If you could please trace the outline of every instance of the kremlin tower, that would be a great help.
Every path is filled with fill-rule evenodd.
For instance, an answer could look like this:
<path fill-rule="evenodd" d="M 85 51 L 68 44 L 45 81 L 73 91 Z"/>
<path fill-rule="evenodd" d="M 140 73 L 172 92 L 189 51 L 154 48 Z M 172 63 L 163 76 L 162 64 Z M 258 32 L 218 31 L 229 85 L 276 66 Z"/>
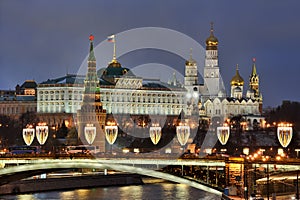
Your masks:
<path fill-rule="evenodd" d="M 99 146 L 99 151 L 104 152 L 105 150 L 105 139 L 104 128 L 106 117 L 106 110 L 103 109 L 102 104 L 100 100 L 100 87 L 98 78 L 96 70 L 96 59 L 94 54 L 93 45 L 94 36 L 92 34 L 89 38 L 90 42 L 90 52 L 89 50 L 87 73 L 84 82 L 84 88 L 83 99 L 81 109 L 77 111 L 78 132 L 78 136 L 83 144 L 86 144 L 86 140 L 84 131 L 87 126 L 91 126 L 96 127 L 96 137 L 92 145 Z"/>

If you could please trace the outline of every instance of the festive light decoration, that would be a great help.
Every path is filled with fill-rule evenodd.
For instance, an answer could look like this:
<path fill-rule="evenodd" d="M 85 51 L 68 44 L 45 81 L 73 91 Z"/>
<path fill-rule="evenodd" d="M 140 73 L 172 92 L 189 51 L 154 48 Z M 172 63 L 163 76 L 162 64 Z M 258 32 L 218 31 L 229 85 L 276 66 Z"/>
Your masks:
<path fill-rule="evenodd" d="M 226 144 L 229 138 L 230 132 L 230 130 L 228 126 L 223 126 L 221 127 L 217 127 L 217 136 L 221 144 L 224 145 Z"/>
<path fill-rule="evenodd" d="M 285 148 L 286 147 L 290 144 L 293 134 L 292 124 L 288 123 L 279 123 L 277 129 L 277 136 L 279 141 L 281 145 L 281 146 Z"/>
<path fill-rule="evenodd" d="M 23 139 L 26 145 L 30 146 L 32 143 L 34 139 L 35 135 L 35 130 L 31 125 L 23 129 Z"/>
<path fill-rule="evenodd" d="M 150 127 L 149 131 L 151 140 L 154 145 L 155 145 L 160 141 L 162 133 L 161 132 L 161 127 L 159 126 L 153 126 L 151 127 Z"/>
<path fill-rule="evenodd" d="M 96 126 L 95 128 L 93 124 L 87 124 L 84 128 L 85 138 L 90 145 L 94 142 L 96 135 Z"/>
<path fill-rule="evenodd" d="M 112 145 L 116 141 L 118 134 L 118 127 L 115 122 L 111 122 L 109 121 L 105 127 L 105 133 L 106 139 L 108 142 L 108 143 Z"/>
<path fill-rule="evenodd" d="M 46 144 L 45 143 L 48 137 L 48 131 L 49 133 L 48 126 L 47 127 L 45 123 L 44 123 L 39 123 L 37 127 L 36 125 L 36 137 L 40 145 Z"/>
<path fill-rule="evenodd" d="M 176 128 L 177 138 L 178 140 L 182 147 L 183 146 L 187 143 L 187 142 L 189 138 L 190 134 L 190 127 L 186 125 L 182 125 L 181 122 Z"/>

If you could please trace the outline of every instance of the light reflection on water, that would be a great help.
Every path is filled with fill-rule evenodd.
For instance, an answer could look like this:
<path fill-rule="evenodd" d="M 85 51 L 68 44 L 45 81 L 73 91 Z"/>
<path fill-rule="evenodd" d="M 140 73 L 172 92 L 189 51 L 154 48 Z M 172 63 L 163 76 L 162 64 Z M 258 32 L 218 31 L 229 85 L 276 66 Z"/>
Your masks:
<path fill-rule="evenodd" d="M 149 184 L 134 186 L 110 187 L 100 188 L 84 189 L 80 189 L 68 191 L 56 191 L 17 195 L 0 196 L 0 199 L 17 200 L 78 200 L 95 200 L 99 199 L 104 200 L 116 200 L 120 199 L 123 200 L 146 199 L 165 200 L 174 199 L 178 200 L 197 199 L 209 200 L 220 199 L 218 196 L 199 190 L 183 184 L 163 183 L 157 183 L 155 184 Z"/>

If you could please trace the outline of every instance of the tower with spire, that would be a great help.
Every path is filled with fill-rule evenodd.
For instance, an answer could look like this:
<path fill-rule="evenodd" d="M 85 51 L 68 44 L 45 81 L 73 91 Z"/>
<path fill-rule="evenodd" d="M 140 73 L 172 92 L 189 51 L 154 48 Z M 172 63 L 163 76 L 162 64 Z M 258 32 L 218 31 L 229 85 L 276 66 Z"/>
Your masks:
<path fill-rule="evenodd" d="M 89 39 L 90 43 L 90 47 L 88 59 L 87 63 L 88 63 L 86 76 L 84 82 L 84 87 L 83 100 L 81 105 L 81 109 L 77 111 L 78 132 L 78 136 L 82 143 L 86 144 L 84 129 L 87 126 L 96 126 L 96 137 L 93 145 L 98 146 L 100 151 L 105 152 L 105 139 L 104 128 L 106 116 L 106 110 L 103 109 L 102 104 L 100 100 L 100 88 L 99 81 L 96 70 L 96 59 L 94 53 L 93 44 L 94 36 L 90 35 Z"/>
<path fill-rule="evenodd" d="M 214 32 L 213 23 L 211 23 L 210 35 L 206 40 L 206 54 L 205 58 L 204 75 L 204 83 L 207 87 L 209 94 L 214 97 L 218 96 L 218 95 L 220 91 L 220 77 L 218 61 L 218 39 L 214 36 Z"/>
<path fill-rule="evenodd" d="M 197 63 L 192 57 L 192 48 L 190 51 L 190 56 L 188 60 L 186 60 L 185 65 L 184 88 L 185 87 L 187 91 L 186 97 L 187 99 L 187 113 L 188 115 L 199 112 L 198 111 L 198 104 L 200 95 L 200 91 L 201 85 L 199 85 L 198 80 L 198 74 Z"/>
<path fill-rule="evenodd" d="M 192 58 L 192 48 L 190 51 L 190 56 L 189 60 L 187 60 L 185 64 L 185 68 L 184 85 L 186 86 L 190 86 L 197 85 L 198 83 L 198 74 L 197 65 L 196 61 Z"/>
<path fill-rule="evenodd" d="M 259 86 L 259 77 L 257 73 L 256 66 L 256 59 L 254 58 L 252 59 L 253 63 L 252 66 L 252 70 L 251 74 L 249 78 L 249 88 L 246 95 L 247 97 L 255 100 L 259 102 L 260 104 L 260 112 L 262 112 L 262 94 L 260 93 Z"/>

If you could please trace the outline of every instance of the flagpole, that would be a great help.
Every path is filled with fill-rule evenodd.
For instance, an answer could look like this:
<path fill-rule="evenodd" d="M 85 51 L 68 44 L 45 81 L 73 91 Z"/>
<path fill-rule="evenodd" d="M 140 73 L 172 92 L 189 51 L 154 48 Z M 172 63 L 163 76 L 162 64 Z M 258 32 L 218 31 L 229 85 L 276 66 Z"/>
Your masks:
<path fill-rule="evenodd" d="M 113 48 L 114 46 L 113 53 L 113 61 L 116 61 L 116 37 L 114 34 L 114 38 L 113 43 L 114 43 Z"/>

